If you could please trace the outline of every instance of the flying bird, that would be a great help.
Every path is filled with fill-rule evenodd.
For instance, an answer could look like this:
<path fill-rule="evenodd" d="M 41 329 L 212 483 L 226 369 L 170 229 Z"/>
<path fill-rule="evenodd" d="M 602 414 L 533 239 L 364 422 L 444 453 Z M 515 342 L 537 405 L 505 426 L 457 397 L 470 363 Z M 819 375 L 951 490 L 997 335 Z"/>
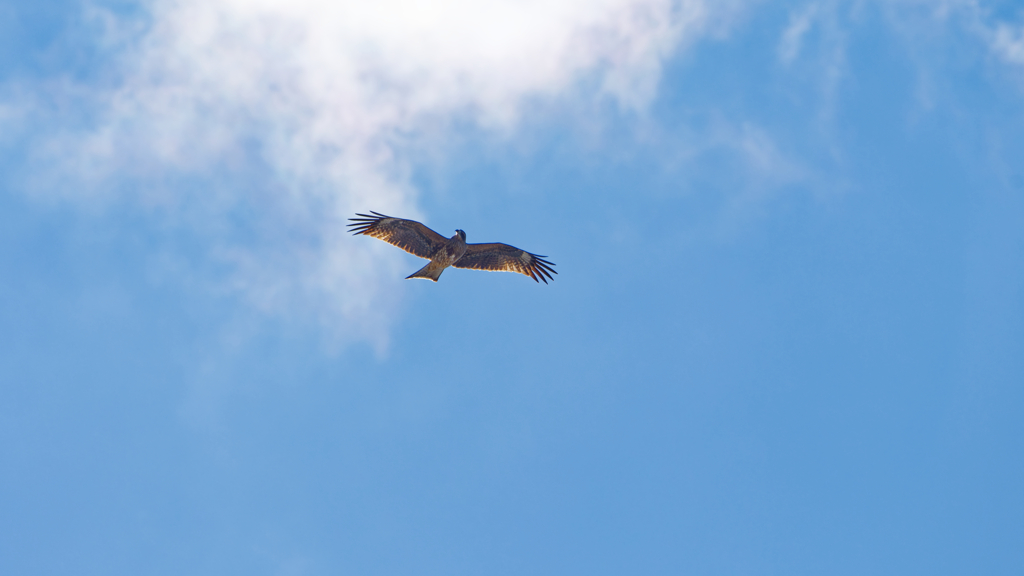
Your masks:
<path fill-rule="evenodd" d="M 353 223 L 348 225 L 355 235 L 367 235 L 387 242 L 421 258 L 431 261 L 406 279 L 421 278 L 437 282 L 442 272 L 449 266 L 468 269 L 513 272 L 520 273 L 547 284 L 557 272 L 551 267 L 555 265 L 538 255 L 501 243 L 466 244 L 466 232 L 459 230 L 450 238 L 446 238 L 417 221 L 391 217 L 371 211 L 371 214 L 357 214 L 358 218 L 349 218 Z"/>

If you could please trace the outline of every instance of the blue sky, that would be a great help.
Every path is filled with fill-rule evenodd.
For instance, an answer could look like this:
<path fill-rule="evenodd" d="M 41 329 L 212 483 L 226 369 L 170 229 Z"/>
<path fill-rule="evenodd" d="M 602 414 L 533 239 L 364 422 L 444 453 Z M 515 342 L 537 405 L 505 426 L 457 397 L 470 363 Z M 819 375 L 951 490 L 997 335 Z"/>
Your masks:
<path fill-rule="evenodd" d="M 1024 135 L 1024 8 L 1015 2 L 672 2 L 653 0 L 340 4 L 156 1 L 0 3 L 0 572 L 7 574 L 1019 574 L 1024 568 Z M 345 218 L 366 209 L 417 218 L 446 236 L 464 228 L 470 242 L 503 241 L 550 257 L 560 274 L 546 287 L 519 275 L 447 270 L 438 284 L 402 280 L 424 262 L 376 240 L 344 234 Z"/>

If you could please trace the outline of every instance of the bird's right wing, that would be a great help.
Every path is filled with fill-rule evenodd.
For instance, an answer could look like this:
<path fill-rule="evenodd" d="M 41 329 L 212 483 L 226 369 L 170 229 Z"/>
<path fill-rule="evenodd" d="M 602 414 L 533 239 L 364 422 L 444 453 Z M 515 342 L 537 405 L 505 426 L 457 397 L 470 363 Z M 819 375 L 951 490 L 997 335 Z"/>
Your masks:
<path fill-rule="evenodd" d="M 371 211 L 372 215 L 356 214 L 362 218 L 350 218 L 353 223 L 348 225 L 353 233 L 357 235 L 361 234 L 380 239 L 421 258 L 429 259 L 448 240 L 439 234 L 417 221 L 395 218 Z"/>

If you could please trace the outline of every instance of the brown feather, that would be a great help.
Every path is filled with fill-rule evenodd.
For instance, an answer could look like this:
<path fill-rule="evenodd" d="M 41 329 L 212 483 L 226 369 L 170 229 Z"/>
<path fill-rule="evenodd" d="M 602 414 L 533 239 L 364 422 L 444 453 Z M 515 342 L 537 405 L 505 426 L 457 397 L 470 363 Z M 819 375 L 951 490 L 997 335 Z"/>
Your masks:
<path fill-rule="evenodd" d="M 466 253 L 452 265 L 459 268 L 493 271 L 505 271 L 523 274 L 532 278 L 537 282 L 542 281 L 546 284 L 557 272 L 551 267 L 555 265 L 537 255 L 530 253 L 509 245 L 500 243 L 486 243 L 484 244 L 468 244 Z"/>
<path fill-rule="evenodd" d="M 349 218 L 353 223 L 348 225 L 353 233 L 357 235 L 361 234 L 380 239 L 421 258 L 430 259 L 438 249 L 444 245 L 447 239 L 419 222 L 415 221 L 391 217 L 371 211 L 372 215 L 356 214 L 362 218 Z"/>
<path fill-rule="evenodd" d="M 405 219 L 395 218 L 371 211 L 371 214 L 357 214 L 358 218 L 351 218 L 350 231 L 357 235 L 362 234 L 383 240 L 421 258 L 432 260 L 430 264 L 408 278 L 427 278 L 436 281 L 441 271 L 449 265 L 459 268 L 493 271 L 507 271 L 526 275 L 538 282 L 543 281 L 546 285 L 556 272 L 553 268 L 554 264 L 544 259 L 545 257 L 527 252 L 510 245 L 500 243 L 464 244 L 460 241 L 442 251 L 457 238 L 447 239 L 419 222 Z M 461 246 L 465 246 L 465 253 L 460 256 Z"/>

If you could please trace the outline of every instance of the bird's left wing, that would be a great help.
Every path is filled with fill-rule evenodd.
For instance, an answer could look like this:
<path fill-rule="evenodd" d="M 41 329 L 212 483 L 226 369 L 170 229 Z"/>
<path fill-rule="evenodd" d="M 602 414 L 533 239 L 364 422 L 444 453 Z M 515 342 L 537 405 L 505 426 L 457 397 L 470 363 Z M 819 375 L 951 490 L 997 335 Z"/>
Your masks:
<path fill-rule="evenodd" d="M 392 217 L 371 211 L 372 215 L 356 214 L 362 218 L 350 218 L 353 223 L 348 225 L 353 233 L 357 235 L 362 234 L 383 240 L 421 258 L 430 259 L 437 250 L 446 243 L 446 239 L 420 222 Z"/>
<path fill-rule="evenodd" d="M 506 244 L 498 243 L 487 243 L 483 244 L 467 244 L 467 249 L 464 255 L 452 265 L 455 267 L 480 270 L 516 272 L 547 283 L 549 279 L 553 279 L 552 274 L 558 274 L 553 268 L 554 264 L 543 259 L 546 257 L 536 255 Z"/>

